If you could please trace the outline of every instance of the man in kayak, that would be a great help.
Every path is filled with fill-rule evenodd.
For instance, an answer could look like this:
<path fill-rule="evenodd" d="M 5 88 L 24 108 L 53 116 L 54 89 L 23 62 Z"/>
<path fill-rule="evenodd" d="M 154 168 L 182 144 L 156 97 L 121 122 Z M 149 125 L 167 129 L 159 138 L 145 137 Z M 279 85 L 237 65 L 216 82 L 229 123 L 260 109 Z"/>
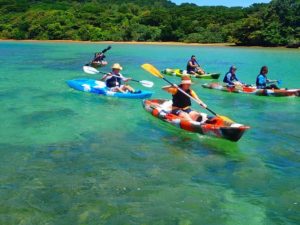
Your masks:
<path fill-rule="evenodd" d="M 237 78 L 236 73 L 237 69 L 236 66 L 231 66 L 229 70 L 226 74 L 223 80 L 223 82 L 227 84 L 227 86 L 232 87 L 237 86 L 235 85 L 240 86 L 242 85 L 242 82 Z"/>
<path fill-rule="evenodd" d="M 106 56 L 105 57 L 104 53 L 100 52 L 101 53 L 95 53 L 94 59 L 92 60 L 92 64 L 98 65 L 101 66 L 106 66 L 108 64 L 107 61 L 104 60 Z"/>
<path fill-rule="evenodd" d="M 94 67 L 100 67 L 98 66 L 102 67 L 107 65 L 108 63 L 109 62 L 105 61 L 106 56 L 105 55 L 106 52 L 111 49 L 111 46 L 109 46 L 105 49 L 104 49 L 100 52 L 95 53 L 93 60 L 88 64 Z"/>
<path fill-rule="evenodd" d="M 167 91 L 168 93 L 172 94 L 173 98 L 172 111 L 171 113 L 175 115 L 179 116 L 188 120 L 192 120 L 200 122 L 205 122 L 207 119 L 207 114 L 197 112 L 192 110 L 191 107 L 191 99 L 180 91 L 178 87 L 188 94 L 192 96 L 194 98 L 199 101 L 200 105 L 204 108 L 207 108 L 207 105 L 201 100 L 199 98 L 195 92 L 190 88 L 192 83 L 190 77 L 188 76 L 183 76 L 180 85 L 176 86 L 177 87 L 171 86 L 167 86 L 163 87 L 163 90 Z"/>
<path fill-rule="evenodd" d="M 268 72 L 268 68 L 267 66 L 263 66 L 261 69 L 260 74 L 257 76 L 256 81 L 256 85 L 258 89 L 279 89 L 276 84 L 271 84 L 270 83 L 275 83 L 279 81 L 275 80 L 269 80 L 267 77 Z M 267 85 L 269 84 L 270 84 L 271 85 Z"/>
<path fill-rule="evenodd" d="M 189 60 L 187 64 L 187 68 L 186 69 L 188 74 L 197 74 L 195 73 L 202 75 L 206 74 L 205 73 L 205 71 L 201 68 L 196 59 L 196 57 L 197 56 L 193 55 L 190 60 Z"/>
<path fill-rule="evenodd" d="M 132 92 L 134 92 L 134 89 L 128 85 L 124 85 L 123 82 L 127 82 L 131 80 L 131 78 L 126 78 L 119 72 L 123 69 L 120 64 L 116 63 L 112 66 L 112 72 L 109 73 L 103 76 L 101 80 L 105 81 L 106 83 L 106 85 L 111 91 L 118 92 L 126 93 L 127 91 Z"/>

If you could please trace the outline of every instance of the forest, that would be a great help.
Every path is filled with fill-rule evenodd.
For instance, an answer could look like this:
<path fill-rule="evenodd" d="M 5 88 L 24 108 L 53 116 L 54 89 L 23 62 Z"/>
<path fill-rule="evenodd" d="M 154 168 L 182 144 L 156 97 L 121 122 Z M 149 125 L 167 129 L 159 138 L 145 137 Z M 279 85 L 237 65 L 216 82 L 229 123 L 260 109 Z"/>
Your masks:
<path fill-rule="evenodd" d="M 273 0 L 267 4 L 254 4 L 246 8 L 217 6 L 211 7 L 192 4 L 186 4 L 177 5 L 167 0 L 81 0 L 77 1 L 69 0 L 0 0 L 0 39 L 13 39 L 22 40 L 26 39 L 43 40 L 124 41 L 170 41 L 190 43 L 233 43 L 246 46 L 277 46 L 300 47 L 300 0 Z"/>

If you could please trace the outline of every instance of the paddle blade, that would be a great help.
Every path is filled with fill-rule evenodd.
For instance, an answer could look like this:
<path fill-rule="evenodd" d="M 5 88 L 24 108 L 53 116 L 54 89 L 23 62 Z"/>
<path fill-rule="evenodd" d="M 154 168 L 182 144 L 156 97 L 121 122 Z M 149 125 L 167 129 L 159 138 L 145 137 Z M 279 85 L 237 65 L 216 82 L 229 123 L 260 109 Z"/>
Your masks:
<path fill-rule="evenodd" d="M 154 85 L 154 83 L 150 81 L 144 80 L 138 82 L 145 87 L 150 88 L 152 88 Z"/>
<path fill-rule="evenodd" d="M 222 120 L 227 122 L 230 123 L 236 123 L 234 121 L 227 117 L 222 115 L 217 115 L 218 117 L 222 119 Z"/>
<path fill-rule="evenodd" d="M 153 66 L 154 65 L 148 64 L 143 64 L 141 67 L 148 72 L 155 76 L 159 78 L 164 78 L 163 76 L 158 69 Z"/>
<path fill-rule="evenodd" d="M 88 74 L 97 74 L 100 72 L 98 70 L 92 67 L 88 66 L 83 66 L 83 71 Z"/>
<path fill-rule="evenodd" d="M 278 85 L 282 85 L 282 80 L 279 80 L 277 81 Z"/>

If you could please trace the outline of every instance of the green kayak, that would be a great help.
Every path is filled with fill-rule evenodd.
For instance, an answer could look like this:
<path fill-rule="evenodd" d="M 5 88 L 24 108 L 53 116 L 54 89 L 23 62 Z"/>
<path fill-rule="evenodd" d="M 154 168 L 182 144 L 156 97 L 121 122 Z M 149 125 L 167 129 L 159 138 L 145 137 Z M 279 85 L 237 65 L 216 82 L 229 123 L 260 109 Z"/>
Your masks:
<path fill-rule="evenodd" d="M 168 68 L 160 72 L 164 73 L 162 74 L 173 76 L 177 76 L 181 77 L 185 75 L 187 75 L 194 78 L 205 79 L 218 79 L 220 77 L 220 73 L 210 73 L 202 75 L 198 74 L 187 74 L 186 71 L 178 69 L 172 69 Z"/>

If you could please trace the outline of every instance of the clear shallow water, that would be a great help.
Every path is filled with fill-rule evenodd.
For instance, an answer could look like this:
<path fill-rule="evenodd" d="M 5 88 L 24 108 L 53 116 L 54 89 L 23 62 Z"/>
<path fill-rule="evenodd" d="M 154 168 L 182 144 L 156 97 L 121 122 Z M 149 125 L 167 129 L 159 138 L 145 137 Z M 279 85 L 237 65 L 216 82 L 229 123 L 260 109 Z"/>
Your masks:
<path fill-rule="evenodd" d="M 1 125 L 0 136 L 0 224 L 177 224 L 181 225 L 200 224 L 232 225 L 241 224 L 253 225 L 268 224 L 299 224 L 300 199 L 299 176 L 300 163 L 299 98 L 270 98 L 223 93 L 200 88 L 201 81 L 197 81 L 194 88 L 210 107 L 220 113 L 252 127 L 238 143 L 234 143 L 183 132 L 158 121 L 143 111 L 140 100 L 128 100 L 110 99 L 72 90 L 66 86 L 66 80 L 83 77 L 98 78 L 83 73 L 81 67 L 90 57 L 91 53 L 106 46 L 97 44 L 22 43 L 0 42 L 0 99 L 1 103 L 0 114 Z M 111 63 L 120 62 L 125 68 L 124 74 L 131 74 L 137 79 L 147 79 L 155 82 L 155 97 L 170 97 L 159 89 L 164 83 L 140 69 L 140 63 L 149 62 L 161 69 L 168 67 L 185 67 L 185 59 L 195 53 L 208 71 L 225 73 L 231 63 L 237 64 L 240 78 L 249 83 L 253 82 L 261 66 L 265 64 L 270 68 L 270 78 L 282 78 L 285 87 L 300 88 L 300 50 L 248 48 L 124 45 L 115 44 L 108 57 Z"/>

